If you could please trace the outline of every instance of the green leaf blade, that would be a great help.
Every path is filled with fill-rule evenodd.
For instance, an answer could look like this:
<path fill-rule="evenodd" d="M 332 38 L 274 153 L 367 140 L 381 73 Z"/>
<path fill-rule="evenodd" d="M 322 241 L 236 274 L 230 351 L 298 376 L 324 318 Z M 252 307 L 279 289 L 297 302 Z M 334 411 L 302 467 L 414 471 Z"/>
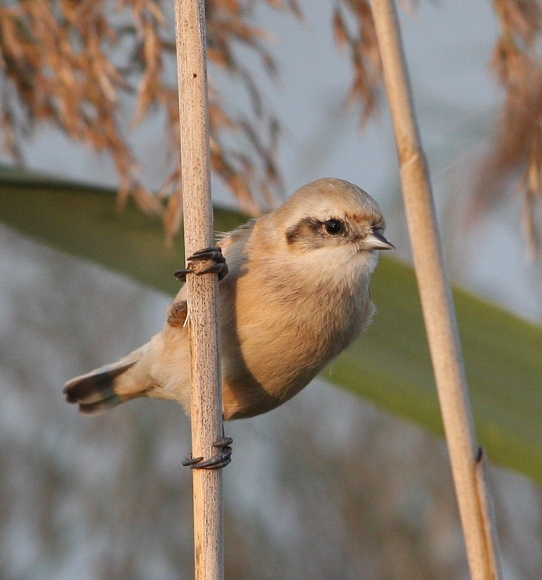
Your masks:
<path fill-rule="evenodd" d="M 184 253 L 181 239 L 166 245 L 161 219 L 145 215 L 131 204 L 122 212 L 117 211 L 114 191 L 22 174 L 0 172 L 0 220 L 28 235 L 61 250 L 98 263 L 134 278 L 161 291 L 174 294 L 180 286 L 172 274 L 184 264 Z M 542 484 L 542 328 L 529 323 L 463 291 L 455 290 L 454 295 L 478 439 L 491 460 L 520 471 Z M 384 256 L 373 278 L 371 292 L 378 311 L 368 331 L 326 371 L 325 376 L 334 383 L 373 402 L 388 411 L 402 415 L 438 433 L 443 430 L 414 273 L 410 267 Z M 215 210 L 215 228 L 227 232 L 245 220 L 240 214 L 223 210 Z"/>

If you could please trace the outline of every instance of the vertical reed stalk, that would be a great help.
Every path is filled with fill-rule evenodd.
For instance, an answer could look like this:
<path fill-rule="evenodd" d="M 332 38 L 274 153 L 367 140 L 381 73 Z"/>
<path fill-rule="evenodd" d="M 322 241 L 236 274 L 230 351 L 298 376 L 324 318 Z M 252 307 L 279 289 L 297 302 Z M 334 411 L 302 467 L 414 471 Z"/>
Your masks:
<path fill-rule="evenodd" d="M 184 226 L 186 256 L 212 245 L 212 211 L 210 183 L 209 136 L 209 120 L 206 66 L 204 0 L 174 0 L 179 91 L 180 129 Z M 221 434 L 221 385 L 217 320 L 218 283 L 216 275 L 188 275 L 187 279 L 191 358 L 192 395 L 191 406 L 192 432 L 192 456 L 208 458 L 216 454 L 213 443 Z M 223 580 L 223 527 L 221 470 L 194 469 L 193 476 L 195 564 L 195 580 Z M 200 267 L 196 262 L 194 269 Z"/>
<path fill-rule="evenodd" d="M 486 476 L 486 465 L 484 456 L 476 441 L 453 302 L 442 248 L 437 226 L 436 217 L 426 161 L 422 149 L 413 109 L 412 99 L 402 46 L 397 15 L 393 0 L 372 0 L 372 8 L 382 60 L 387 93 L 393 120 L 401 174 L 402 189 L 422 307 L 447 441 L 472 580 L 490 580 L 502 578 L 496 534 Z"/>

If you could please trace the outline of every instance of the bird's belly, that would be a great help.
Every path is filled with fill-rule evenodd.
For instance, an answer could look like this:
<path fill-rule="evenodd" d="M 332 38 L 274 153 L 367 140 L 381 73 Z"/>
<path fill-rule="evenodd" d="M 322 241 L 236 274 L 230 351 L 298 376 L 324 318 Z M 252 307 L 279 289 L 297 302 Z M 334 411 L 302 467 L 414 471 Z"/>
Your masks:
<path fill-rule="evenodd" d="M 287 401 L 307 385 L 323 368 L 335 353 L 316 335 L 314 330 L 294 328 L 265 329 L 260 325 L 256 327 L 243 327 L 239 332 L 236 341 L 227 341 L 228 347 L 223 344 L 223 411 L 226 419 L 249 417 L 269 411 Z"/>

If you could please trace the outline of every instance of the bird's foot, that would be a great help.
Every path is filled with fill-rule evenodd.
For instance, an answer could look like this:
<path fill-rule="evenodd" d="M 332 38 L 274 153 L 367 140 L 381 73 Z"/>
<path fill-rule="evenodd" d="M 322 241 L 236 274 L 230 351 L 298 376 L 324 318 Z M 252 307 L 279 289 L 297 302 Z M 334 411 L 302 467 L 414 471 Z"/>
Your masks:
<path fill-rule="evenodd" d="M 183 466 L 189 466 L 193 469 L 203 469 L 214 470 L 223 468 L 231 462 L 232 449 L 231 444 L 233 443 L 233 439 L 229 437 L 219 437 L 213 444 L 213 446 L 221 450 L 218 454 L 204 461 L 203 462 L 203 457 L 193 458 L 191 455 L 185 458 L 182 462 Z"/>
<path fill-rule="evenodd" d="M 189 257 L 187 258 L 187 262 L 202 261 L 212 260 L 213 264 L 199 271 L 195 272 L 198 275 L 209 273 L 218 273 L 218 280 L 220 281 L 228 274 L 228 266 L 222 252 L 221 247 L 210 247 L 198 251 Z M 175 278 L 185 283 L 187 274 L 194 273 L 194 269 L 188 268 L 174 272 Z"/>

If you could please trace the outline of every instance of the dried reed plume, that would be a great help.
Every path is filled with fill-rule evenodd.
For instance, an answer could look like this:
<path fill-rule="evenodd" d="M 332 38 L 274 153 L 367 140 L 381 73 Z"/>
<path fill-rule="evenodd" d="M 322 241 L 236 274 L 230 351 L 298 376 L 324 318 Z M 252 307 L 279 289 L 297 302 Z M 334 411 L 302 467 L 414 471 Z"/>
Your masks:
<path fill-rule="evenodd" d="M 112 156 L 120 180 L 118 203 L 122 207 L 130 194 L 144 210 L 162 213 L 164 198 L 168 200 L 164 218 L 168 235 L 173 235 L 179 227 L 181 215 L 177 88 L 172 73 L 175 56 L 173 21 L 165 12 L 169 5 L 163 0 L 53 0 L 48 2 L 10 0 L 0 5 L 0 125 L 3 147 L 21 162 L 21 143 L 38 123 L 52 123 L 72 139 Z M 210 112 L 212 169 L 236 196 L 243 210 L 252 215 L 273 204 L 274 195 L 282 186 L 276 157 L 281 125 L 267 105 L 249 69 L 239 60 L 237 47 L 247 47 L 259 57 L 263 68 L 272 76 L 276 74 L 276 64 L 267 48 L 268 34 L 251 24 L 257 4 L 256 0 L 206 0 L 208 56 L 211 69 Z M 504 195 L 505 178 L 521 171 L 519 190 L 524 194 L 523 224 L 531 253 L 538 247 L 533 207 L 540 195 L 542 183 L 542 65 L 536 53 L 536 42 L 542 30 L 542 6 L 537 0 L 493 0 L 502 31 L 491 60 L 491 68 L 505 92 L 499 129 L 493 148 L 482 165 L 471 216 L 477 217 L 490 201 Z M 369 0 L 340 0 L 333 10 L 332 25 L 337 45 L 346 52 L 352 64 L 352 81 L 346 102 L 361 104 L 361 126 L 377 112 L 382 84 L 382 66 Z M 137 160 L 127 141 L 125 117 L 128 107 L 133 106 L 130 128 L 137 126 L 152 110 L 165 110 L 171 166 L 156 197 L 140 183 Z M 229 111 L 213 78 L 213 70 L 223 70 L 243 86 L 251 101 L 251 110 L 240 114 Z M 300 16 L 296 0 L 259 0 L 267 6 Z"/>
<path fill-rule="evenodd" d="M 537 0 L 492 0 L 500 24 L 501 34 L 496 44 L 490 64 L 493 73 L 505 92 L 500 118 L 500 126 L 493 146 L 478 170 L 474 198 L 470 212 L 470 221 L 477 219 L 495 199 L 504 195 L 508 177 L 520 174 L 518 189 L 523 195 L 523 227 L 530 255 L 535 256 L 540 243 L 534 215 L 535 202 L 540 198 L 542 187 L 542 63 L 537 50 L 542 29 L 542 4 Z M 333 13 L 333 29 L 338 46 L 347 50 L 353 67 L 353 80 L 349 93 L 349 102 L 358 102 L 361 106 L 361 120 L 362 126 L 378 109 L 378 98 L 382 85 L 382 70 L 379 49 L 375 32 L 371 6 L 368 0 L 340 0 Z"/>
<path fill-rule="evenodd" d="M 523 228 L 530 256 L 535 258 L 538 247 L 538 236 L 534 216 L 535 201 L 540 198 L 542 183 L 542 67 L 536 44 L 542 31 L 542 6 L 537 0 L 494 0 L 494 8 L 499 21 L 501 34 L 494 49 L 489 67 L 506 93 L 500 115 L 500 124 L 492 149 L 480 168 L 478 182 L 472 213 L 475 219 L 494 200 L 504 196 L 507 178 L 520 176 L 517 191 L 523 194 Z"/>
<path fill-rule="evenodd" d="M 3 146 L 17 161 L 21 161 L 20 143 L 38 123 L 52 123 L 70 138 L 112 156 L 119 178 L 119 205 L 124 206 L 128 195 L 132 195 L 143 210 L 163 213 L 162 197 L 170 198 L 165 214 L 166 230 L 172 236 L 180 222 L 178 147 L 178 109 L 176 81 L 172 74 L 175 52 L 173 19 L 165 15 L 166 3 L 159 0 L 52 0 L 48 2 L 4 2 L 0 7 L 0 120 Z M 276 66 L 265 46 L 266 33 L 250 24 L 255 4 L 249 0 L 208 0 L 206 4 L 209 63 L 239 80 L 252 98 L 252 111 L 242 117 L 228 113 L 216 85 L 210 90 L 211 159 L 213 168 L 239 200 L 243 211 L 258 213 L 260 198 L 269 204 L 273 192 L 280 187 L 280 178 L 276 163 L 276 151 L 279 122 L 266 107 L 249 70 L 236 57 L 236 47 L 242 45 L 252 50 L 272 75 Z M 131 128 L 140 123 L 150 111 L 162 108 L 166 113 L 166 129 L 171 147 L 172 168 L 159 195 L 154 197 L 139 181 L 137 160 L 127 141 L 126 130 L 122 121 L 130 103 L 133 107 Z M 294 0 L 263 0 L 268 6 L 300 14 Z M 243 141 L 251 146 L 233 145 Z"/>
<path fill-rule="evenodd" d="M 348 95 L 348 104 L 358 102 L 361 107 L 361 119 L 362 127 L 378 110 L 378 95 L 383 85 L 383 75 L 379 48 L 370 3 L 366 0 L 342 0 L 341 4 L 337 5 L 333 13 L 333 29 L 336 41 L 339 47 L 348 51 L 353 69 L 353 80 Z"/>

